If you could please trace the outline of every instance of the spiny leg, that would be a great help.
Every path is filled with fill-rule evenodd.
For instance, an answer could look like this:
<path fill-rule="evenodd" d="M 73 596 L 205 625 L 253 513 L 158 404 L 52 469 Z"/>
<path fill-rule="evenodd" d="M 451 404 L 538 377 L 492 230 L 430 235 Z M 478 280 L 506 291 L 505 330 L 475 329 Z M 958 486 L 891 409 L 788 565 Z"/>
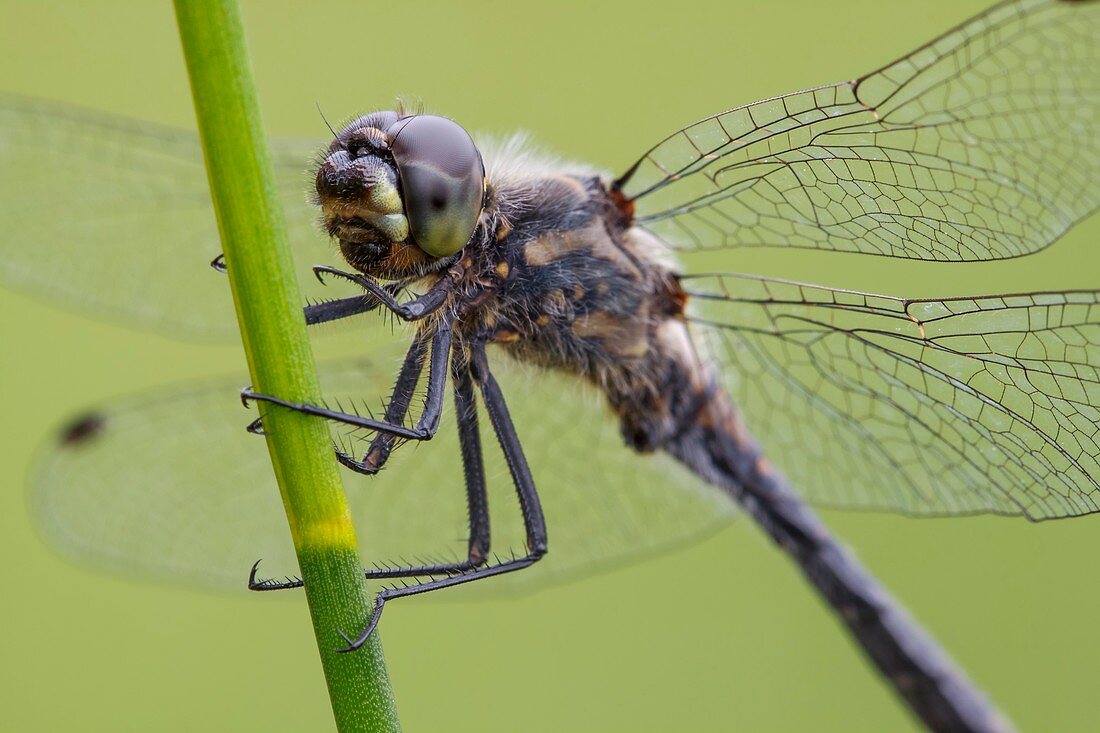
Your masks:
<path fill-rule="evenodd" d="M 470 375 L 468 363 L 458 350 L 453 353 L 451 366 L 454 383 L 456 414 L 466 489 L 469 528 L 468 555 L 465 561 L 393 568 L 379 567 L 363 571 L 367 579 L 417 577 L 466 572 L 484 564 L 490 548 L 490 525 L 483 459 L 473 382 Z M 257 580 L 259 561 L 252 566 L 247 587 L 254 591 L 270 591 L 303 587 L 301 579 L 289 577 L 281 581 L 270 579 Z"/>
<path fill-rule="evenodd" d="M 454 386 L 456 416 L 466 491 L 469 533 L 467 558 L 463 561 L 394 568 L 383 567 L 366 570 L 365 575 L 369 579 L 420 577 L 468 572 L 484 564 L 488 556 L 490 545 L 490 520 L 482 451 L 477 416 L 476 400 L 467 362 L 457 349 L 452 355 L 451 367 Z"/>
<path fill-rule="evenodd" d="M 349 318 L 376 310 L 382 305 L 378 299 L 369 294 L 364 294 L 310 304 L 302 308 L 307 327 Z M 247 426 L 247 432 L 263 436 L 262 418 L 257 418 Z M 393 298 L 405 286 L 401 283 L 392 283 L 382 286 Z M 220 255 L 210 265 L 220 272 L 225 272 L 224 255 Z"/>
<path fill-rule="evenodd" d="M 399 304 L 396 300 L 396 295 L 405 286 L 401 283 L 392 283 L 380 286 L 370 281 L 367 295 L 358 295 L 307 305 L 303 309 L 307 325 L 315 325 L 351 317 L 377 309 L 383 305 L 389 307 L 406 308 L 406 313 L 412 316 L 409 320 L 426 315 L 435 309 L 424 306 L 440 306 L 443 301 L 438 294 L 432 296 L 426 303 L 416 304 L 426 296 L 409 302 L 413 305 Z M 322 273 L 337 275 L 364 286 L 363 278 L 350 273 L 346 273 L 327 266 L 314 266 L 314 274 L 323 284 Z M 216 256 L 210 263 L 211 268 L 224 275 L 227 271 L 224 253 Z"/>
<path fill-rule="evenodd" d="M 540 559 L 547 552 L 547 536 L 546 523 L 539 496 L 526 458 L 502 392 L 488 367 L 484 344 L 479 343 L 474 346 L 472 355 L 471 374 L 480 387 L 490 420 L 508 466 L 517 494 L 523 518 L 528 548 L 527 562 L 519 567 L 526 566 Z"/>
<path fill-rule="evenodd" d="M 425 408 L 415 427 L 411 428 L 402 425 L 306 403 L 293 403 L 274 396 L 255 393 L 249 387 L 241 391 L 241 399 L 247 405 L 250 400 L 262 401 L 306 414 L 368 430 L 389 434 L 398 438 L 421 441 L 432 439 L 438 429 L 446 383 L 447 361 L 452 339 L 452 327 L 449 321 L 442 321 L 432 340 Z"/>
<path fill-rule="evenodd" d="M 445 303 L 458 275 L 457 270 L 451 269 L 423 295 L 403 303 L 396 301 L 396 295 L 405 285 L 399 282 L 379 285 L 371 279 L 356 273 L 349 273 L 325 265 L 316 265 L 313 269 L 315 275 L 323 284 L 325 275 L 337 276 L 363 287 L 369 293 L 307 305 L 303 311 L 307 325 L 315 325 L 348 318 L 385 307 L 407 321 L 421 320 L 437 310 Z M 404 411 L 398 418 L 387 418 L 384 424 L 340 411 L 330 411 L 322 415 L 316 406 L 298 405 L 275 398 L 253 393 L 250 388 L 242 391 L 242 401 L 253 399 L 266 401 L 303 412 L 351 424 L 355 426 L 391 434 L 386 457 L 392 448 L 393 437 L 417 440 L 430 439 L 431 435 L 409 434 L 408 429 L 394 423 L 405 415 Z M 375 473 L 381 465 L 375 466 L 373 470 L 339 451 L 338 458 L 348 467 L 363 473 Z M 226 273 L 224 255 L 218 255 L 209 265 L 218 272 Z M 257 418 L 247 426 L 248 432 L 263 435 L 262 418 Z"/>
<path fill-rule="evenodd" d="M 417 384 L 423 371 L 424 364 L 429 342 L 418 333 L 406 355 L 400 371 L 393 388 L 384 416 L 386 422 L 392 424 L 403 424 L 406 416 Z M 335 455 L 341 464 L 356 472 L 368 475 L 376 474 L 387 461 L 396 441 L 393 435 L 378 432 L 373 438 L 362 460 L 357 459 L 338 448 Z"/>
<path fill-rule="evenodd" d="M 371 618 L 362 633 L 354 640 L 339 632 L 349 646 L 337 651 L 344 652 L 354 651 L 363 645 L 377 626 L 385 603 L 392 599 L 424 593 L 518 570 L 529 566 L 538 561 L 547 552 L 547 532 L 542 508 L 532 476 L 501 391 L 489 370 L 483 344 L 474 344 L 470 369 L 473 379 L 481 389 L 483 399 L 518 495 L 526 533 L 528 548 L 527 554 L 496 565 L 478 567 L 463 573 L 411 586 L 383 590 L 377 594 Z"/>
<path fill-rule="evenodd" d="M 381 307 L 381 303 L 370 294 L 352 296 L 310 304 L 304 307 L 303 311 L 307 326 L 327 323 L 351 317 L 376 310 Z M 396 283 L 382 287 L 394 295 L 404 286 Z"/>
<path fill-rule="evenodd" d="M 307 326 L 327 323 L 348 318 L 375 310 L 380 306 L 379 302 L 370 295 L 357 295 L 339 299 L 310 304 L 302 308 Z M 247 432 L 263 436 L 262 418 L 257 418 L 246 427 Z M 402 286 L 398 285 L 387 285 L 387 289 L 395 292 Z"/>
<path fill-rule="evenodd" d="M 468 546 L 468 564 L 470 568 L 486 562 L 490 548 L 490 521 L 483 456 L 477 412 L 476 397 L 467 359 L 457 348 L 452 357 L 452 377 L 454 381 L 456 420 L 465 480 L 470 534 Z"/>
<path fill-rule="evenodd" d="M 446 303 L 455 280 L 450 271 L 442 277 L 424 294 L 403 303 L 396 300 L 393 293 L 378 284 L 372 279 L 363 275 L 342 271 L 328 266 L 318 265 L 313 268 L 316 277 L 323 283 L 326 274 L 347 280 L 364 288 L 383 306 L 404 320 L 409 321 L 420 320 L 436 311 Z"/>

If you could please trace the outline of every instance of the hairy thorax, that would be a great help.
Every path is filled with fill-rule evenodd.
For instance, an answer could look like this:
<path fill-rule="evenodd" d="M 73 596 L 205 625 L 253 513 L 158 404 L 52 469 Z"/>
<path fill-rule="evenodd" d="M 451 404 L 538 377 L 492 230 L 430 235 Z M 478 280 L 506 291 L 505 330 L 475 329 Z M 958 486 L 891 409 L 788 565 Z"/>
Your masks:
<path fill-rule="evenodd" d="M 619 418 L 627 441 L 640 450 L 656 450 L 686 422 L 692 420 L 705 401 L 709 382 L 690 342 L 683 316 L 685 298 L 671 265 L 662 259 L 663 247 L 646 232 L 630 225 L 597 177 L 546 176 L 525 183 L 525 190 L 501 191 L 500 197 L 540 201 L 538 208 L 514 207 L 501 217 L 493 240 L 470 256 L 481 286 L 488 285 L 490 294 L 460 314 L 456 327 L 468 337 L 481 332 L 515 359 L 570 372 L 590 382 L 603 392 Z"/>

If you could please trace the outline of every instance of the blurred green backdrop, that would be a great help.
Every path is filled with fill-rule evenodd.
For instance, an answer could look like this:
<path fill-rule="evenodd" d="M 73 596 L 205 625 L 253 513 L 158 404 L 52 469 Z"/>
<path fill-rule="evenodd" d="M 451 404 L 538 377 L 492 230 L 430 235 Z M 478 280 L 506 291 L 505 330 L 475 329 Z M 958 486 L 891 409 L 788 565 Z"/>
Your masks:
<path fill-rule="evenodd" d="M 503 133 L 522 128 L 560 154 L 618 171 L 676 126 L 735 104 L 857 75 L 908 51 L 986 4 L 981 0 L 893 3 L 853 0 L 827 2 L 599 3 L 330 3 L 246 2 L 244 12 L 269 132 L 324 138 L 316 103 L 334 120 L 387 105 L 399 94 L 417 98 L 475 131 Z M 402 720 L 408 731 L 712 731 L 725 730 L 906 731 L 915 727 L 786 561 L 745 521 L 698 546 L 658 560 L 515 600 L 444 603 L 407 600 L 387 613 L 382 630 Z M 0 494 L 0 550 L 5 559 L 0 624 L 0 730 L 326 730 L 331 721 L 303 598 L 220 597 L 104 576 L 66 565 L 41 544 L 26 514 L 24 472 L 43 436 L 76 408 L 139 388 L 242 368 L 237 350 L 178 343 L 94 322 L 0 290 L 0 442 L 6 474 Z M 1025 730 L 1092 731 L 1100 720 L 1096 683 L 1100 660 L 1100 589 L 1095 579 L 1100 522 L 1089 518 L 1039 525 L 1004 519 L 923 520 L 830 513 L 825 518 Z M 53 98 L 165 123 L 191 127 L 193 116 L 169 2 L 18 2 L 3 0 L 0 4 L 0 89 Z M 738 252 L 734 267 L 746 271 L 909 296 L 1098 286 L 1100 222 L 1094 217 L 1049 251 L 1022 261 L 988 265 L 919 265 L 805 253 Z"/>

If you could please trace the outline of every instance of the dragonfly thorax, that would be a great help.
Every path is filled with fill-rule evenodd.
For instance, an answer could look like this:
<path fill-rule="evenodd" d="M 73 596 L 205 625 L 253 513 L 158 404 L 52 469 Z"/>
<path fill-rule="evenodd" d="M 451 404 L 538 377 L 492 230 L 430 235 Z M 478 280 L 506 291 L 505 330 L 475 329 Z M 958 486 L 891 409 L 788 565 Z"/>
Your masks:
<path fill-rule="evenodd" d="M 456 327 L 464 338 L 490 340 L 517 360 L 574 374 L 603 392 L 619 418 L 626 441 L 642 451 L 659 449 L 684 420 L 692 419 L 710 380 L 694 355 L 683 316 L 686 301 L 663 244 L 626 220 L 603 179 L 593 175 L 539 174 L 526 179 L 491 180 L 489 212 L 498 225 L 486 245 L 468 249 L 457 266 L 477 274 L 466 279 L 454 304 Z"/>

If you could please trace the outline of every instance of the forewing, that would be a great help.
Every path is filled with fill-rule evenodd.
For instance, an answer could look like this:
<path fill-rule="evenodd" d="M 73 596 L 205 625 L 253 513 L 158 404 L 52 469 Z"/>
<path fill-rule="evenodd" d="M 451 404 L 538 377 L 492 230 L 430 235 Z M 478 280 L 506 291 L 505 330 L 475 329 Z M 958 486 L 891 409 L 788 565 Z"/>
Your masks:
<path fill-rule="evenodd" d="M 192 132 L 154 125 L 62 104 L 4 95 L 0 97 L 0 243 L 0 280 L 8 285 L 42 295 L 85 313 L 164 331 L 166 335 L 193 338 L 236 338 L 237 329 L 227 280 L 208 265 L 221 249 L 198 137 Z M 313 221 L 317 218 L 306 199 L 309 183 L 306 169 L 320 144 L 276 139 L 272 143 L 275 172 L 299 272 L 308 275 L 310 264 L 331 262 L 329 247 Z M 320 296 L 319 284 L 301 276 L 307 295 Z"/>
<path fill-rule="evenodd" d="M 1043 293 L 934 300 L 907 300 L 734 275 L 691 278 L 684 283 L 694 295 L 696 328 L 753 431 L 773 460 L 808 498 L 832 507 L 894 510 L 910 514 L 1021 514 L 1035 520 L 1097 512 L 1100 497 L 1100 291 Z"/>
<path fill-rule="evenodd" d="M 44 451 L 33 479 L 33 503 L 48 540 L 74 561 L 123 572 L 217 587 L 242 588 L 251 563 L 263 557 L 263 575 L 295 575 L 297 567 L 263 440 L 246 434 L 243 427 L 256 413 L 243 410 L 237 397 L 244 378 L 122 400 L 67 432 L 69 439 Z M 665 459 L 638 456 L 625 448 L 614 423 L 594 394 L 551 373 L 524 372 L 503 363 L 495 367 L 544 501 L 552 550 L 544 561 L 512 578 L 491 581 L 494 588 L 521 586 L 600 569 L 701 538 L 727 524 L 733 513 L 729 502 Z M 401 445 L 382 474 L 373 479 L 346 472 L 345 483 L 367 566 L 464 559 L 467 545 L 465 491 L 450 400 L 438 436 L 429 443 Z M 382 349 L 375 357 L 325 368 L 322 379 L 330 402 L 361 411 L 380 404 L 401 362 L 400 351 Z M 493 551 L 504 557 L 525 551 L 521 518 L 508 472 L 482 411 L 481 425 L 492 512 Z M 342 430 L 334 428 L 334 438 L 344 444 L 363 444 Z"/>
<path fill-rule="evenodd" d="M 1016 0 L 999 4 L 885 68 L 855 80 L 786 95 L 727 111 L 683 128 L 655 146 L 618 181 L 625 195 L 635 202 L 637 221 L 683 249 L 767 246 L 857 252 L 911 259 L 943 261 L 991 260 L 1025 255 L 1046 247 L 1100 202 L 1100 3 L 1059 0 Z"/>

